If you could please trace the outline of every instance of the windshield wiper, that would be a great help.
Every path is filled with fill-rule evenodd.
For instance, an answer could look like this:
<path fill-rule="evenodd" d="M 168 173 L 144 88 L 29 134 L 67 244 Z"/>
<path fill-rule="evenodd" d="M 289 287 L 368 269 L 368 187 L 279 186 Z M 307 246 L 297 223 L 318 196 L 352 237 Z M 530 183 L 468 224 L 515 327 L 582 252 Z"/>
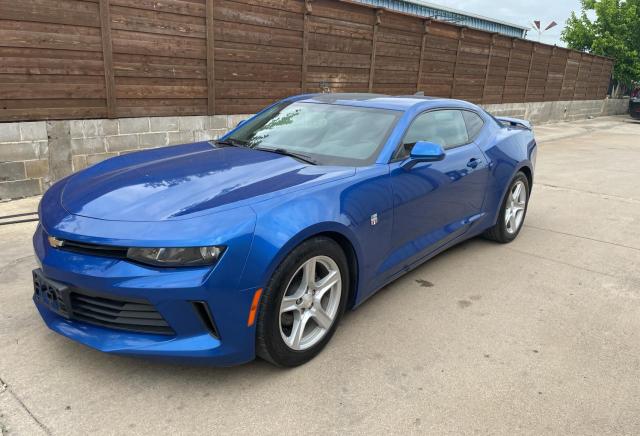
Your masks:
<path fill-rule="evenodd" d="M 318 165 L 318 162 L 313 159 L 309 156 L 305 154 L 289 151 L 285 149 L 281 148 L 268 148 L 256 147 L 255 150 L 275 153 L 287 156 L 292 157 L 301 161 L 314 165 Z"/>
<path fill-rule="evenodd" d="M 243 142 L 232 138 L 228 138 L 224 140 L 219 140 L 209 141 L 217 145 L 223 146 L 242 147 L 246 147 L 246 143 Z"/>

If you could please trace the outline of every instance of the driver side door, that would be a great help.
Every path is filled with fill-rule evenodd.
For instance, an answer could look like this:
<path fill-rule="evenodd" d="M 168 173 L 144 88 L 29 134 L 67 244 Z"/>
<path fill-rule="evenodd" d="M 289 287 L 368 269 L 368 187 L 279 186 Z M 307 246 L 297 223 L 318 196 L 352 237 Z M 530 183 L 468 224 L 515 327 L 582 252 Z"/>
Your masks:
<path fill-rule="evenodd" d="M 476 125 L 472 132 L 468 127 L 467 114 L 457 109 L 444 109 L 425 112 L 417 116 L 407 130 L 393 161 L 390 165 L 390 176 L 393 195 L 394 217 L 392 233 L 391 252 L 386 264 L 389 273 L 394 274 L 407 268 L 439 248 L 464 234 L 480 216 L 489 174 L 487 160 L 473 139 L 480 131 Z M 401 164 L 409 158 L 412 147 L 419 141 L 426 141 L 438 144 L 444 148 L 446 155 L 442 161 L 417 164 L 408 170 Z M 477 114 L 470 112 L 482 121 Z"/>

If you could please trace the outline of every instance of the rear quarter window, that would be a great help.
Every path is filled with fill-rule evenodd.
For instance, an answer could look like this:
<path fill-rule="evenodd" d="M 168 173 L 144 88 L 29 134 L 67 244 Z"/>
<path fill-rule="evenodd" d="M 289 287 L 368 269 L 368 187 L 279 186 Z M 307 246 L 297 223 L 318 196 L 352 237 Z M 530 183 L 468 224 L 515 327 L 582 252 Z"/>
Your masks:
<path fill-rule="evenodd" d="M 482 130 L 484 126 L 484 121 L 479 115 L 474 112 L 468 111 L 463 111 L 463 115 L 465 123 L 467 128 L 469 139 L 471 141 L 475 140 Z"/>

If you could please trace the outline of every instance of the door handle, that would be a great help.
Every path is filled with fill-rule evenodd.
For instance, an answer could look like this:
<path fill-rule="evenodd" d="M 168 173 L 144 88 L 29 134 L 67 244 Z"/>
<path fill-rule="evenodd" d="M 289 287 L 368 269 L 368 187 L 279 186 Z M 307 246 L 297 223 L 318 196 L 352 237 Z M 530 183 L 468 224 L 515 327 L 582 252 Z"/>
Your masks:
<path fill-rule="evenodd" d="M 480 160 L 476 158 L 472 158 L 467 164 L 467 167 L 474 169 L 479 165 L 481 161 Z"/>

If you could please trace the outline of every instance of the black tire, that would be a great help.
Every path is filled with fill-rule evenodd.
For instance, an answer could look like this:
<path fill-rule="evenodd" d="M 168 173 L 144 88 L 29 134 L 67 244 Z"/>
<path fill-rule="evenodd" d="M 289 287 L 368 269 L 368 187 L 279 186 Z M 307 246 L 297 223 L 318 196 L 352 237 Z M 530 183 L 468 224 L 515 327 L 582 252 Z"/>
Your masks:
<path fill-rule="evenodd" d="M 524 173 L 518 172 L 509 185 L 501 204 L 497 222 L 494 226 L 484 232 L 483 236 L 487 239 L 502 243 L 509 243 L 516 239 L 523 227 L 527 212 L 529 203 L 530 191 L 531 193 L 528 179 Z M 526 200 L 524 212 L 521 225 L 515 232 L 511 233 L 507 230 L 507 226 L 504 219 L 510 195 L 515 186 L 518 182 L 522 182 L 526 189 Z"/>
<path fill-rule="evenodd" d="M 333 335 L 345 310 L 349 294 L 349 285 L 350 281 L 348 264 L 346 256 L 339 244 L 327 237 L 315 237 L 304 242 L 293 250 L 282 262 L 274 272 L 261 298 L 257 320 L 256 343 L 256 354 L 263 359 L 277 366 L 292 367 L 304 364 L 316 356 L 326 345 Z M 333 323 L 319 342 L 307 349 L 301 351 L 290 348 L 283 339 L 280 332 L 280 306 L 288 284 L 301 266 L 308 260 L 316 256 L 326 256 L 332 259 L 339 268 L 342 282 L 339 305 Z"/>

